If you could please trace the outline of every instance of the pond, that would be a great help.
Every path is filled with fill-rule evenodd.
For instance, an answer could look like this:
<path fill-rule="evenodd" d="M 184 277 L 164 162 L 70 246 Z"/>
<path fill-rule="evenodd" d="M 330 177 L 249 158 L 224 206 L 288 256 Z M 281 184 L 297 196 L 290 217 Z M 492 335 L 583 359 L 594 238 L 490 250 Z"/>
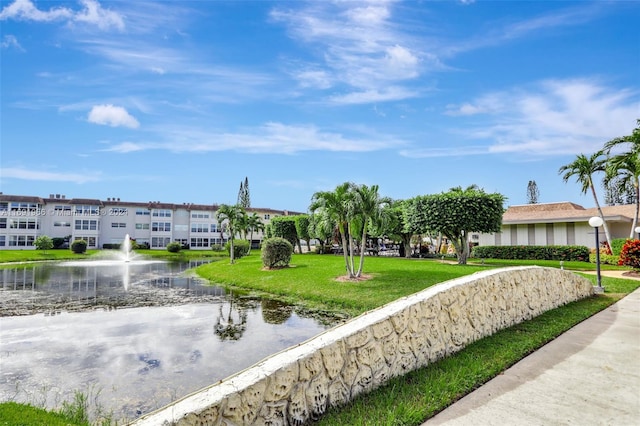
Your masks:
<path fill-rule="evenodd" d="M 120 422 L 133 419 L 249 367 L 265 357 L 315 336 L 329 327 L 332 321 L 301 316 L 292 307 L 275 301 L 237 297 L 184 272 L 198 263 L 169 263 L 158 261 L 131 262 L 127 265 L 105 261 L 101 263 L 56 263 L 1 270 L 0 295 L 3 315 L 0 319 L 0 362 L 2 369 L 0 380 L 0 400 L 22 402 L 53 408 L 73 399 L 74 392 L 81 392 L 90 399 L 93 419 L 102 412 Z"/>

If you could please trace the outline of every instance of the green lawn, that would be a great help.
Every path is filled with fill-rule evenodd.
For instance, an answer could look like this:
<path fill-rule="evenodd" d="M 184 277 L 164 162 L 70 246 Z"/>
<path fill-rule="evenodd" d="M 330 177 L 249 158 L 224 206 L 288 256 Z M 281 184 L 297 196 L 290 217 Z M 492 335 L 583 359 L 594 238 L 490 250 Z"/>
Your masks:
<path fill-rule="evenodd" d="M 534 319 L 502 331 L 472 344 L 457 354 L 390 382 L 372 393 L 360 397 L 338 410 L 333 410 L 318 423 L 322 425 L 417 425 L 562 333 L 640 286 L 640 281 L 603 277 L 603 284 L 608 292 L 548 312 Z M 560 267 L 558 262 L 489 261 L 463 266 L 443 262 L 439 260 L 366 257 L 364 270 L 372 279 L 356 282 L 335 280 L 345 272 L 344 257 L 331 255 L 294 255 L 290 267 L 277 270 L 263 271 L 258 251 L 238 260 L 231 266 L 227 258 L 198 267 L 197 272 L 215 284 L 222 285 L 235 291 L 278 298 L 309 309 L 319 309 L 341 315 L 353 316 L 441 282 L 489 268 L 527 264 Z M 595 265 L 582 262 L 565 262 L 564 268 L 585 271 L 596 269 Z M 30 425 L 56 423 L 47 419 L 38 410 L 35 420 L 16 424 Z M 4 419 L 8 408 L 16 410 L 13 403 L 2 403 L 0 407 L 0 419 Z M 152 256 L 167 255 L 166 251 L 150 251 Z M 209 253 L 184 251 L 181 256 Z M 596 276 L 582 273 L 595 284 Z M 68 425 L 84 424 L 69 420 Z M 33 410 L 24 405 L 19 410 Z M 17 256 L 14 260 L 26 260 Z"/>

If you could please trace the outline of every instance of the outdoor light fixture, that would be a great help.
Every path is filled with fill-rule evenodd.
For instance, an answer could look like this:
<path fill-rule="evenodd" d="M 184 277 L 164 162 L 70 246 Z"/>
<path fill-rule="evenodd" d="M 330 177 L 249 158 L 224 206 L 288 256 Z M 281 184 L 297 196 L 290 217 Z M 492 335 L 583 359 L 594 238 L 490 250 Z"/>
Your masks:
<path fill-rule="evenodd" d="M 590 226 L 594 228 L 595 232 L 596 256 L 597 283 L 599 291 L 604 291 L 601 284 L 600 259 L 599 234 L 599 227 L 603 225 L 603 220 L 600 216 L 595 216 L 590 218 L 588 222 Z"/>
<path fill-rule="evenodd" d="M 640 239 L 640 226 L 636 226 L 634 229 L 634 230 L 638 235 L 638 239 Z"/>

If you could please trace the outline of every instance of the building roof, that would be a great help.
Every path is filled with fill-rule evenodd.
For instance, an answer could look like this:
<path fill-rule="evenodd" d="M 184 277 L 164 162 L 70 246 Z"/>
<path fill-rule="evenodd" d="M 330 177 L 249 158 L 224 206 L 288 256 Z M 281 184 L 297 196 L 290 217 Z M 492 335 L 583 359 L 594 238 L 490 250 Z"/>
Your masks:
<path fill-rule="evenodd" d="M 586 222 L 592 217 L 598 215 L 597 208 L 588 208 L 569 202 L 560 202 L 556 203 L 544 203 L 512 206 L 508 207 L 503 216 L 503 224 L 536 223 L 573 222 Z M 635 211 L 635 205 L 619 205 L 615 206 L 603 206 L 602 208 L 605 219 L 609 222 L 632 222 Z"/>

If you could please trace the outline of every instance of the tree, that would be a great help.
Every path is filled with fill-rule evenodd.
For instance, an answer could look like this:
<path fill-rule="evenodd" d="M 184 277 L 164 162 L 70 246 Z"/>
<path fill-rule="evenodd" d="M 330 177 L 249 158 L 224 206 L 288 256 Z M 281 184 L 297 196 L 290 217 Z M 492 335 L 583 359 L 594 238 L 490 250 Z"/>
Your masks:
<path fill-rule="evenodd" d="M 34 246 L 35 246 L 37 250 L 43 250 L 46 254 L 46 250 L 49 250 L 53 248 L 54 244 L 53 245 L 53 240 L 49 237 L 45 235 L 44 235 L 37 237 L 34 242 Z"/>
<path fill-rule="evenodd" d="M 312 238 L 309 231 L 310 223 L 310 219 L 309 215 L 304 214 L 300 215 L 294 216 L 295 220 L 295 224 L 298 238 L 300 240 L 304 240 L 307 246 L 307 250 L 310 251 L 310 241 Z"/>
<path fill-rule="evenodd" d="M 321 244 L 321 248 L 319 249 L 319 253 L 325 253 L 325 246 L 331 243 L 331 238 L 333 237 L 336 225 L 332 222 L 324 210 L 320 210 L 309 216 L 310 220 L 309 229 L 309 234 L 311 238 L 315 238 L 319 240 Z"/>
<path fill-rule="evenodd" d="M 527 196 L 528 204 L 537 204 L 538 202 L 539 194 L 539 190 L 537 185 L 535 181 L 531 179 L 528 183 L 527 190 Z"/>
<path fill-rule="evenodd" d="M 593 181 L 593 175 L 598 172 L 604 172 L 605 168 L 606 160 L 602 159 L 604 152 L 601 150 L 588 157 L 583 154 L 579 154 L 574 161 L 559 168 L 559 172 L 562 176 L 564 183 L 568 182 L 571 177 L 575 177 L 577 182 L 581 184 L 581 192 L 584 194 L 591 190 L 599 215 L 603 221 L 603 226 L 607 243 L 610 244 L 611 240 L 608 224 L 605 219 L 600 205 L 598 199 Z"/>
<path fill-rule="evenodd" d="M 234 264 L 234 241 L 235 235 L 238 230 L 238 227 L 241 222 L 244 215 L 246 215 L 245 210 L 241 207 L 237 205 L 233 205 L 221 204 L 216 212 L 216 217 L 222 228 L 223 221 L 226 221 L 227 231 L 229 235 L 230 247 L 230 263 Z"/>
<path fill-rule="evenodd" d="M 237 205 L 238 205 L 246 209 L 250 208 L 251 205 L 250 198 L 249 186 L 248 177 L 245 177 L 244 183 L 241 182 L 238 194 Z"/>
<path fill-rule="evenodd" d="M 313 194 L 309 211 L 315 214 L 319 213 L 326 216 L 327 219 L 338 228 L 342 244 L 344 259 L 349 278 L 354 278 L 355 274 L 353 264 L 349 262 L 349 252 L 352 252 L 352 247 L 348 246 L 349 218 L 349 211 L 350 199 L 353 195 L 351 191 L 352 183 L 346 182 L 338 185 L 334 191 L 320 191 Z"/>
<path fill-rule="evenodd" d="M 274 217 L 271 221 L 271 226 L 274 237 L 278 237 L 283 238 L 290 242 L 293 247 L 298 247 L 299 251 L 301 251 L 301 249 L 297 231 L 296 228 L 296 221 L 294 216 L 280 216 Z"/>
<path fill-rule="evenodd" d="M 379 188 L 377 184 L 370 187 L 364 185 L 353 185 L 352 190 L 354 195 L 351 199 L 350 213 L 351 223 L 350 229 L 352 228 L 355 234 L 359 229 L 361 235 L 360 242 L 361 247 L 360 252 L 359 267 L 355 274 L 356 278 L 362 275 L 364 263 L 364 256 L 367 230 L 370 224 L 375 225 L 381 225 L 383 218 L 382 212 L 383 206 L 391 204 L 391 199 L 379 195 Z"/>
<path fill-rule="evenodd" d="M 258 232 L 256 231 L 264 230 L 265 227 L 260 217 L 254 212 L 250 215 L 246 217 L 246 222 L 245 220 L 246 231 L 249 232 L 249 253 L 250 253 L 253 236 L 253 231 Z"/>
<path fill-rule="evenodd" d="M 606 143 L 604 147 L 606 153 L 610 154 L 613 149 L 620 146 L 626 146 L 629 150 L 623 153 L 612 156 L 607 162 L 606 171 L 605 184 L 615 178 L 619 181 L 618 188 L 623 188 L 627 185 L 632 185 L 634 189 L 634 196 L 633 196 L 635 207 L 634 219 L 631 225 L 630 236 L 629 238 L 633 239 L 636 225 L 637 227 L 640 208 L 639 198 L 640 200 L 640 119 L 636 120 L 638 125 L 633 131 L 631 135 L 616 138 Z"/>
<path fill-rule="evenodd" d="M 424 233 L 431 231 L 440 232 L 453 243 L 458 259 L 458 264 L 466 264 L 469 253 L 469 233 L 474 232 L 492 233 L 490 232 L 500 232 L 504 210 L 503 204 L 506 198 L 501 194 L 497 193 L 488 194 L 474 185 L 464 190 L 460 188 L 453 188 L 448 192 L 433 195 L 419 196 L 407 201 L 405 212 L 408 228 Z"/>

